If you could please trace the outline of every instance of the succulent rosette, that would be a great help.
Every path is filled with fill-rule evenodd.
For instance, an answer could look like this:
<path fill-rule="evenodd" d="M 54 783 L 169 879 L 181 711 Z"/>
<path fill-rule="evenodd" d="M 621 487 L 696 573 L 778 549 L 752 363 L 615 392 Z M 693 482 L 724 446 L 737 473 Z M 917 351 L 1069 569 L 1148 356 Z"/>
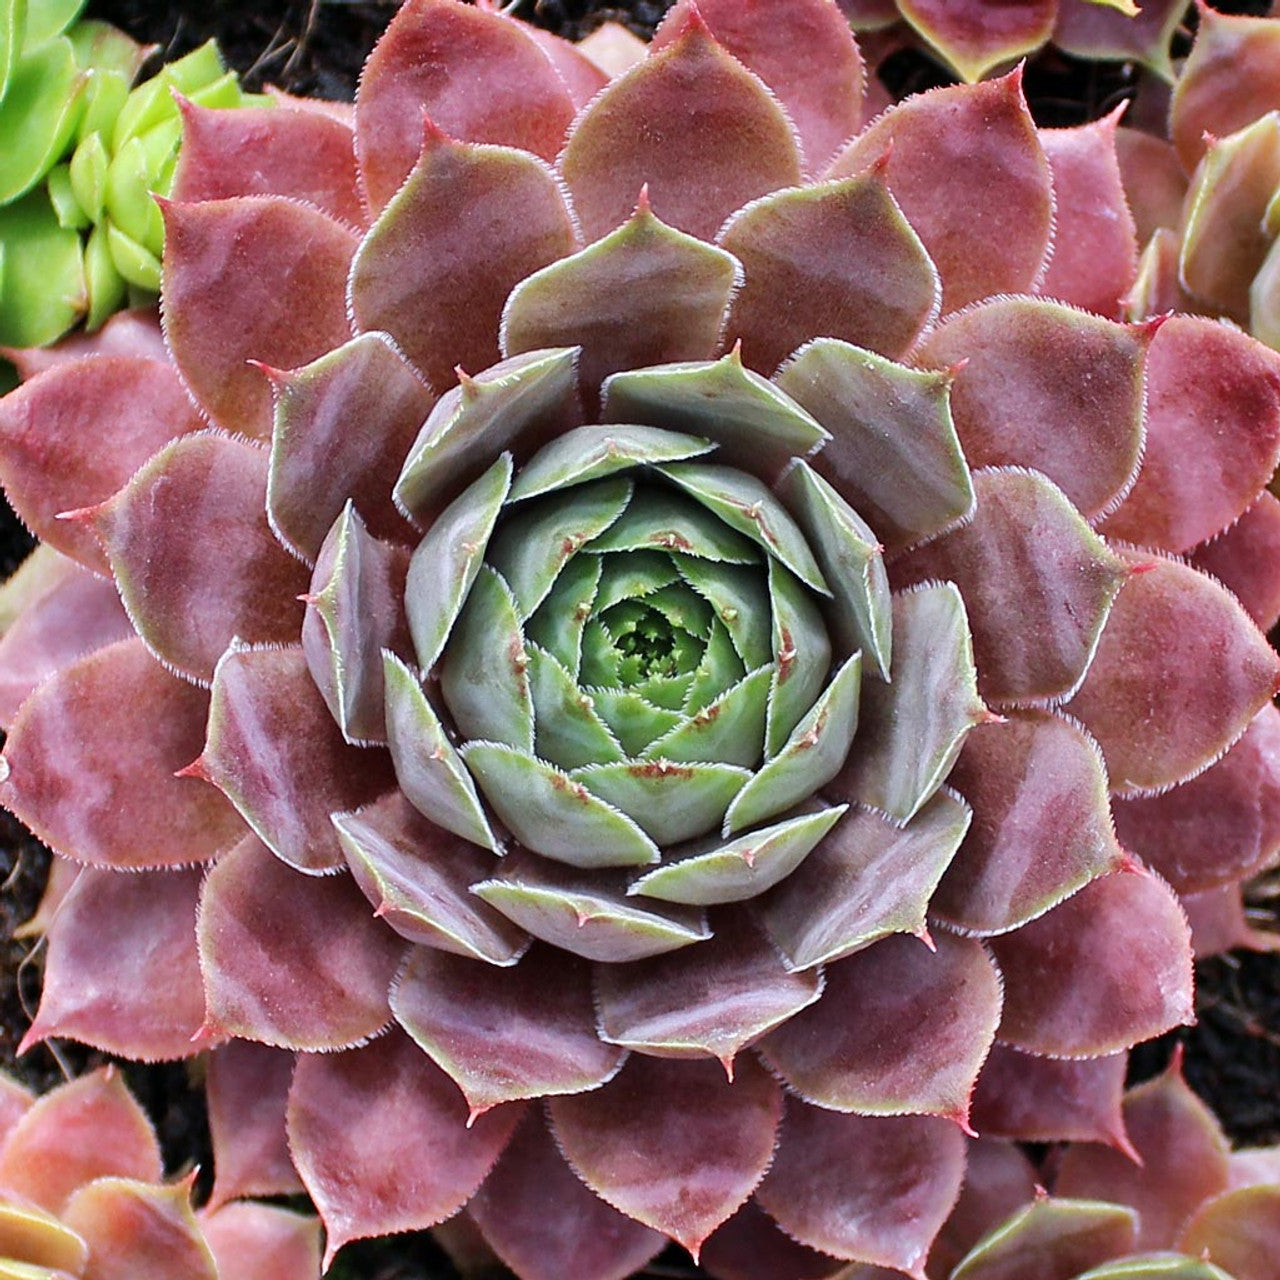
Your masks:
<path fill-rule="evenodd" d="M 320 1273 L 320 1232 L 317 1220 L 285 1209 L 244 1200 L 192 1210 L 192 1178 L 164 1182 L 161 1151 L 152 1125 L 114 1067 L 99 1069 L 36 1098 L 9 1077 L 0 1075 L 0 1275 L 7 1280 L 124 1280 L 153 1275 L 168 1280 L 318 1280 Z"/>
<path fill-rule="evenodd" d="M 1024 1138 L 1123 1138 L 1118 1112 L 1127 1048 L 1192 1016 L 1189 903 L 1222 946 L 1234 940 L 1241 884 L 1277 850 L 1276 659 L 1249 611 L 1275 595 L 1270 573 L 1226 587 L 1182 558 L 1254 504 L 1280 452 L 1280 361 L 1258 342 L 1201 318 L 1132 325 L 1117 320 L 1138 259 L 1108 123 L 1038 134 L 1014 76 L 913 98 L 860 130 L 861 60 L 835 3 L 676 5 L 644 61 L 612 81 L 574 49 L 483 7 L 419 0 L 401 9 L 364 69 L 353 125 L 313 111 L 191 111 L 167 221 L 162 302 L 167 356 L 103 354 L 56 363 L 0 403 L 0 470 L 15 506 L 46 544 L 3 645 L 4 801 L 64 858 L 47 910 L 46 986 L 26 1046 L 60 1034 L 145 1060 L 209 1050 L 219 1176 L 254 1193 L 306 1187 L 326 1223 L 329 1244 L 460 1219 L 522 1277 L 623 1277 L 675 1239 L 720 1277 L 825 1275 L 847 1260 L 917 1275 L 960 1189 L 969 1124 Z M 1049 257 L 1056 222 L 1087 242 Z"/>

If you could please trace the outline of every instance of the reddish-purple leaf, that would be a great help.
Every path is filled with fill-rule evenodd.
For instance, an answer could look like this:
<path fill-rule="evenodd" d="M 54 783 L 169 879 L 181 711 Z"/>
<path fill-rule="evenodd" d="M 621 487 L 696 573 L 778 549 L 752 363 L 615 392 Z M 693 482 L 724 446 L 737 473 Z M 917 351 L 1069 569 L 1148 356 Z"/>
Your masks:
<path fill-rule="evenodd" d="M 287 866 L 255 837 L 251 836 L 218 862 L 205 880 L 200 903 L 199 948 L 208 1006 L 207 1029 L 291 1050 L 328 1051 L 355 1045 L 378 1033 L 390 1021 L 389 989 L 405 949 L 402 940 L 373 917 L 366 899 L 347 876 L 306 876 Z"/>
<path fill-rule="evenodd" d="M 1135 128 L 1121 127 L 1115 131 L 1116 152 L 1126 198 L 1134 219 L 1139 245 L 1146 245 L 1158 228 L 1177 230 L 1181 223 L 1184 199 L 1188 188 L 1187 176 L 1172 145 L 1164 139 Z M 1063 0 L 1077 9 L 1089 9 L 1100 12 L 1102 8 L 1091 0 Z"/>
<path fill-rule="evenodd" d="M 289 1142 L 300 1174 L 323 1219 L 327 1232 L 326 1267 L 340 1247 L 351 1240 L 430 1227 L 453 1215 L 468 1200 L 492 1168 L 524 1111 L 520 1104 L 499 1108 L 467 1127 L 467 1108 L 455 1085 L 404 1035 L 394 1031 L 365 1047 L 335 1054 L 305 1055 L 300 1059 L 290 1093 L 288 1113 Z"/>
<path fill-rule="evenodd" d="M 762 1177 L 772 1157 L 782 1105 L 782 1090 L 755 1061 L 746 1058 L 731 1084 L 719 1065 L 709 1061 L 674 1061 L 633 1054 L 620 1074 L 598 1091 L 551 1100 L 549 1108 L 558 1144 L 573 1168 L 593 1191 L 621 1212 L 677 1240 L 695 1254 L 707 1237 L 747 1199 Z"/>
<path fill-rule="evenodd" d="M 1185 1226 L 1177 1242 L 1180 1250 L 1197 1257 L 1203 1257 L 1217 1266 L 1230 1269 L 1230 1274 L 1238 1280 L 1269 1280 L 1280 1252 L 1280 1187 L 1273 1184 L 1245 1187 L 1215 1197 L 1202 1206 Z"/>
<path fill-rule="evenodd" d="M 717 43 L 695 10 L 679 28 L 669 28 L 672 42 L 609 86 L 577 121 L 559 163 L 588 243 L 626 221 L 642 187 L 647 185 L 655 212 L 665 222 L 709 241 L 732 212 L 769 191 L 798 184 L 801 176 L 797 140 L 786 117 L 764 85 Z"/>
<path fill-rule="evenodd" d="M 213 790 L 195 780 L 173 776 L 199 753 L 209 704 L 208 694 L 167 673 L 134 637 L 102 649 L 55 674 L 24 704 L 10 731 L 3 760 L 0 794 L 4 803 L 53 848 L 78 862 L 111 868 L 171 867 L 210 860 L 236 842 L 244 830 L 237 816 Z"/>
<path fill-rule="evenodd" d="M 35 1095 L 22 1085 L 8 1076 L 0 1076 L 0 1150 L 19 1121 L 31 1107 L 35 1100 Z"/>
<path fill-rule="evenodd" d="M 518 24 L 521 31 L 533 40 L 550 60 L 562 78 L 576 109 L 581 109 L 606 85 L 611 77 L 577 44 L 540 27 L 522 22 Z"/>
<path fill-rule="evenodd" d="M 844 1268 L 835 1259 L 799 1243 L 783 1232 L 753 1199 L 748 1201 L 739 1211 L 707 1239 L 700 1258 L 703 1269 L 718 1280 L 775 1280 L 785 1276 L 789 1280 L 825 1280 Z"/>
<path fill-rule="evenodd" d="M 265 439 L 271 430 L 271 392 L 267 381 L 250 360 L 285 369 L 303 365 L 351 337 L 346 308 L 346 281 L 357 240 L 353 232 L 316 209 L 282 197 L 267 196 L 164 205 L 166 232 L 162 302 L 166 339 L 182 377 L 198 404 L 223 428 Z"/>
<path fill-rule="evenodd" d="M 1261 630 L 1268 632 L 1280 617 L 1280 500 L 1265 490 L 1230 529 L 1192 551 L 1188 558 L 1192 565 L 1216 578 L 1232 591 Z"/>
<path fill-rule="evenodd" d="M 319 1220 L 267 1204 L 237 1203 L 200 1215 L 201 1227 L 207 1244 L 216 1261 L 219 1277 L 232 1277 L 236 1280 L 313 1280 L 321 1272 L 321 1238 Z"/>
<path fill-rule="evenodd" d="M 1187 0 L 1142 0 L 1140 7 L 1126 8 L 1122 0 L 1059 0 L 1057 22 L 1053 36 L 1054 45 L 1076 56 L 1091 61 L 1139 61 L 1166 82 L 1175 79 L 1170 55 L 1170 46 L 1187 13 Z"/>
<path fill-rule="evenodd" d="M 154 308 L 149 307 L 117 312 L 93 335 L 79 329 L 65 336 L 51 347 L 21 349 L 0 348 L 5 358 L 13 362 L 21 382 L 26 382 L 47 369 L 92 355 L 139 357 L 165 364 L 169 357 L 160 328 L 159 317 Z"/>
<path fill-rule="evenodd" d="M 1242 891 L 1239 885 L 1228 885 L 1199 894 L 1182 895 L 1181 902 L 1191 925 L 1193 950 L 1196 961 L 1223 954 L 1237 948 L 1263 952 L 1280 951 L 1280 933 L 1255 929 L 1246 915 Z"/>

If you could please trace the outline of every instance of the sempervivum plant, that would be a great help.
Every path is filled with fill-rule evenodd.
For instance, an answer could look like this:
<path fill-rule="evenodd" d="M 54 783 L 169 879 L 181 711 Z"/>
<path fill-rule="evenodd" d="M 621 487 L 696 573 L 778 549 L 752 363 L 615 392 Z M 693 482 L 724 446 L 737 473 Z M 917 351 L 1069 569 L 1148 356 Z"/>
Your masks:
<path fill-rule="evenodd" d="M 6 1280 L 227 1280 L 319 1280 L 320 1234 L 317 1220 L 284 1209 L 243 1200 L 195 1212 L 191 1206 L 192 1179 L 164 1182 L 160 1148 L 150 1121 L 129 1092 L 116 1068 L 105 1068 L 58 1087 L 37 1100 L 10 1078 L 0 1075 L 0 1275 Z"/>
<path fill-rule="evenodd" d="M 63 1034 L 137 1058 L 177 1058 L 209 1046 L 221 1157 L 256 1192 L 306 1186 L 336 1248 L 357 1237 L 463 1220 L 523 1277 L 621 1277 L 675 1238 L 722 1277 L 822 1275 L 848 1259 L 917 1275 L 961 1185 L 969 1120 L 1023 1138 L 1119 1137 L 1114 1115 L 1129 1045 L 1191 1017 L 1188 902 L 1222 945 L 1239 922 L 1239 887 L 1277 848 L 1276 657 L 1247 611 L 1273 608 L 1273 574 L 1236 574 L 1238 596 L 1182 558 L 1253 504 L 1280 451 L 1280 363 L 1259 343 L 1202 318 L 1129 326 L 1114 320 L 1137 258 L 1106 125 L 1038 135 L 1014 77 L 920 96 L 859 132 L 860 57 L 835 3 L 677 5 L 646 60 L 611 83 L 570 46 L 455 0 L 416 0 L 402 8 L 364 71 L 352 130 L 316 112 L 191 112 L 165 238 L 165 358 L 103 355 L 56 364 L 0 403 L 3 478 L 16 507 L 54 552 L 4 645 L 5 801 L 79 871 L 49 902 L 44 998 L 26 1046 Z M 1048 262 L 1056 220 L 1087 239 Z"/>

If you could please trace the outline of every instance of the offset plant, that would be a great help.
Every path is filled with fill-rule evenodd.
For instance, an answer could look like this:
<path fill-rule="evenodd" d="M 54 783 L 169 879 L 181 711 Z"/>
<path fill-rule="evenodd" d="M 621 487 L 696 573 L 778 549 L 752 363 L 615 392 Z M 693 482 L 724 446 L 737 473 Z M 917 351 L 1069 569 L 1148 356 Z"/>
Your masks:
<path fill-rule="evenodd" d="M 9 1077 L 0 1075 L 0 1275 L 9 1280 L 132 1280 L 151 1276 L 176 1280 L 317 1280 L 320 1274 L 320 1234 L 318 1221 L 283 1209 L 241 1200 L 195 1212 L 191 1204 L 192 1178 L 165 1183 L 160 1149 L 152 1126 L 114 1068 L 105 1068 L 63 1085 L 37 1100 Z"/>
<path fill-rule="evenodd" d="M 17 510 L 46 543 L 0 653 L 6 803 L 64 857 L 46 907 L 46 987 L 26 1048 L 59 1034 L 145 1060 L 212 1050 L 211 1103 L 221 1176 L 255 1194 L 306 1187 L 326 1220 L 330 1255 L 348 1239 L 459 1220 L 524 1277 L 623 1277 L 674 1238 L 722 1277 L 827 1274 L 844 1259 L 918 1274 L 964 1177 L 966 1125 L 1021 1138 L 1121 1138 L 1118 1111 L 1127 1047 L 1191 1017 L 1190 909 L 1202 950 L 1246 939 L 1239 886 L 1277 852 L 1277 659 L 1257 625 L 1280 608 L 1274 574 L 1218 551 L 1224 587 L 1192 562 L 1257 501 L 1280 451 L 1280 359 L 1247 336 L 1197 317 L 1133 326 L 1116 320 L 1138 256 L 1112 149 L 1114 123 L 1038 134 L 1016 77 L 919 96 L 859 133 L 860 55 L 833 2 L 677 5 L 644 62 L 611 83 L 573 48 L 485 8 L 419 0 L 402 8 L 364 70 L 353 128 L 306 110 L 189 111 L 164 248 L 165 357 L 103 354 L 55 364 L 0 403 L 0 471 Z M 1049 252 L 1056 224 L 1088 249 Z"/>

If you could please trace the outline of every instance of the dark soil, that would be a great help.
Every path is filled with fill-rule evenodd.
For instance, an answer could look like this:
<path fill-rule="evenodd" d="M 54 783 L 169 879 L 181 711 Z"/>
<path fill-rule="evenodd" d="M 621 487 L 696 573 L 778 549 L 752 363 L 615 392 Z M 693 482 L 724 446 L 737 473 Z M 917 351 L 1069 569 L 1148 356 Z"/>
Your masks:
<path fill-rule="evenodd" d="M 398 7 L 392 0 L 295 0 L 289 3 L 251 3 L 199 0 L 91 0 L 89 14 L 115 22 L 140 40 L 161 45 L 165 59 L 179 55 L 213 36 L 252 89 L 272 83 L 295 93 L 349 100 L 367 53 Z M 1134 1054 L 1132 1078 L 1146 1078 L 1164 1067 L 1175 1043 L 1184 1044 L 1189 1082 L 1216 1110 L 1234 1143 L 1248 1145 L 1280 1141 L 1280 956 L 1236 953 L 1199 966 L 1198 1024 L 1143 1047 Z M 30 1085 L 44 1089 L 103 1060 L 103 1055 L 68 1044 L 40 1047 L 18 1062 L 14 1053 L 38 999 L 41 948 L 12 939 L 13 929 L 36 910 L 48 864 L 48 852 L 10 817 L 0 812 L 0 1063 Z M 186 1066 L 126 1066 L 129 1081 L 158 1125 L 171 1172 L 200 1165 L 206 1179 L 211 1165 L 202 1097 Z M 1059 127 L 1092 119 L 1137 89 L 1132 69 L 1092 67 L 1051 52 L 1029 69 L 1026 88 L 1039 122 Z M 456 1280 L 456 1272 L 427 1233 L 344 1249 L 331 1275 L 334 1280 Z M 650 34 L 670 0 L 620 0 L 603 6 L 591 0 L 520 0 L 516 13 L 576 39 L 609 18 L 623 22 L 641 35 Z M 904 50 L 885 62 L 884 77 L 898 96 L 945 82 L 943 71 L 919 52 Z M 31 539 L 0 502 L 0 578 L 7 576 L 31 547 Z M 671 1249 L 641 1275 L 659 1280 L 694 1280 L 702 1274 L 679 1249 Z M 1255 904 L 1259 923 L 1280 930 L 1280 916 L 1264 888 Z M 1264 0 L 1216 1 L 1221 10 L 1264 12 Z"/>

